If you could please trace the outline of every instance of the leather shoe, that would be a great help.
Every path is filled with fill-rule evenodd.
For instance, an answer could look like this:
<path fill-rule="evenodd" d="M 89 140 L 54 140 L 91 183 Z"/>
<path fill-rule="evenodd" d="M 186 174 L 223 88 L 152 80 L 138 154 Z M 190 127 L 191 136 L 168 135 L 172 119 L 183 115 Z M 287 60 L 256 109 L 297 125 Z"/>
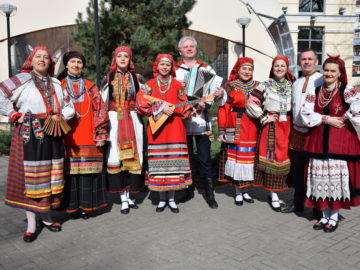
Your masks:
<path fill-rule="evenodd" d="M 133 209 L 137 209 L 140 207 L 138 205 L 134 203 L 135 204 L 129 204 L 129 207 Z"/>
<path fill-rule="evenodd" d="M 122 209 L 119 211 L 123 214 L 128 214 L 130 212 L 130 208 L 124 208 L 126 209 Z"/>
<path fill-rule="evenodd" d="M 179 208 L 174 208 L 169 205 L 169 207 L 172 213 L 179 213 Z"/>
<path fill-rule="evenodd" d="M 81 218 L 85 220 L 89 219 L 91 217 L 91 213 L 83 211 L 81 213 Z"/>
<path fill-rule="evenodd" d="M 270 195 L 268 198 L 268 202 L 270 206 L 272 209 L 273 210 L 276 212 L 280 212 L 281 210 L 281 206 L 277 207 L 274 207 L 272 203 L 273 202 L 271 198 Z M 274 202 L 278 202 L 281 203 L 279 201 L 274 201 Z"/>
<path fill-rule="evenodd" d="M 32 242 L 37 239 L 38 234 L 39 233 L 35 231 L 34 233 L 29 232 L 25 232 L 23 235 L 23 238 L 24 242 L 30 243 L 31 242 Z"/>
<path fill-rule="evenodd" d="M 218 204 L 215 199 L 216 198 L 211 198 L 207 200 L 206 201 L 208 205 L 211 209 L 216 209 L 218 208 Z"/>
<path fill-rule="evenodd" d="M 243 197 L 243 200 L 248 203 L 254 203 L 254 201 L 251 197 L 250 199 Z"/>
<path fill-rule="evenodd" d="M 42 220 L 41 222 L 41 226 L 42 226 L 48 229 L 49 231 L 54 232 L 60 232 L 62 229 L 61 224 L 57 222 L 55 222 L 49 225 L 45 224 Z"/>
<path fill-rule="evenodd" d="M 316 230 L 323 230 L 325 226 L 327 223 L 323 223 L 319 221 L 318 221 L 313 225 L 313 229 Z"/>
<path fill-rule="evenodd" d="M 331 225 L 330 223 L 325 224 L 324 228 L 324 232 L 333 232 L 337 229 L 338 225 L 338 221 L 334 220 L 336 223 L 335 225 Z M 329 219 L 332 220 L 334 219 Z"/>
<path fill-rule="evenodd" d="M 167 204 L 165 203 L 162 207 L 158 207 L 156 208 L 156 212 L 161 213 L 159 212 L 163 212 Z"/>
<path fill-rule="evenodd" d="M 234 200 L 234 204 L 238 206 L 242 206 L 243 204 L 243 200 L 240 201 Z"/>
<path fill-rule="evenodd" d="M 281 212 L 284 213 L 290 213 L 294 212 L 294 204 L 291 204 L 287 205 L 281 206 Z"/>

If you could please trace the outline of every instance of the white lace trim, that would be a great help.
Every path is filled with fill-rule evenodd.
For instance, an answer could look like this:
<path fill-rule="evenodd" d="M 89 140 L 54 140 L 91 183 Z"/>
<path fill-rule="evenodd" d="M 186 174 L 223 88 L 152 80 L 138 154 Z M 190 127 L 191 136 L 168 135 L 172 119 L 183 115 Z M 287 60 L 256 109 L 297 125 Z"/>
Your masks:
<path fill-rule="evenodd" d="M 235 180 L 240 181 L 253 181 L 254 179 L 254 164 L 241 164 L 234 162 L 236 161 L 227 160 L 225 166 L 225 174 L 231 177 Z"/>
<path fill-rule="evenodd" d="M 316 199 L 316 200 L 321 199 L 341 200 L 350 199 L 349 178 L 349 173 L 346 161 L 342 160 L 333 160 L 335 159 L 322 160 L 310 158 L 309 162 L 307 182 L 307 197 L 312 197 Z"/>

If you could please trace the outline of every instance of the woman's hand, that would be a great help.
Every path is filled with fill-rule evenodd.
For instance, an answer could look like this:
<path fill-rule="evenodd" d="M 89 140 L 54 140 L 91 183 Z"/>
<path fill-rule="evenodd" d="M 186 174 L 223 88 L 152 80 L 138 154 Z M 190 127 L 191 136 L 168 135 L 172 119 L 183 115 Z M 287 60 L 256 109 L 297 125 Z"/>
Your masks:
<path fill-rule="evenodd" d="M 104 146 L 105 142 L 106 141 L 99 141 L 97 142 L 96 143 L 96 147 L 100 147 Z"/>
<path fill-rule="evenodd" d="M 226 142 L 226 139 L 227 141 L 226 135 L 219 135 L 218 137 L 218 141 L 222 142 Z"/>
<path fill-rule="evenodd" d="M 163 112 L 169 116 L 171 116 L 173 114 L 175 107 L 174 105 L 170 104 L 166 104 L 164 108 L 163 107 Z"/>
<path fill-rule="evenodd" d="M 326 122 L 330 125 L 336 128 L 341 128 L 345 126 L 345 124 L 343 118 L 339 117 L 329 117 Z"/>
<path fill-rule="evenodd" d="M 269 123 L 270 122 L 274 122 L 278 121 L 279 116 L 277 114 L 273 114 L 271 115 L 267 115 L 268 118 L 266 122 Z"/>

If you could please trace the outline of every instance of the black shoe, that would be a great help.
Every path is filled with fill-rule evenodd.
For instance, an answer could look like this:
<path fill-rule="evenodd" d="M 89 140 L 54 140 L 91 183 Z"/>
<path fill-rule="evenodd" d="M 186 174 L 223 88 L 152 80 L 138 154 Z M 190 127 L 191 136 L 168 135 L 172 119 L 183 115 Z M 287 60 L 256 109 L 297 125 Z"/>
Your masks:
<path fill-rule="evenodd" d="M 74 220 L 78 219 L 82 217 L 82 213 L 80 211 L 76 211 L 78 212 L 71 213 L 69 217 L 70 217 L 70 219 Z"/>
<path fill-rule="evenodd" d="M 243 204 L 243 200 L 240 201 L 234 200 L 234 204 L 238 206 L 242 206 Z"/>
<path fill-rule="evenodd" d="M 133 209 L 138 209 L 139 207 L 137 204 L 133 203 L 134 204 L 129 204 L 129 207 Z"/>
<path fill-rule="evenodd" d="M 53 232 L 60 232 L 62 229 L 61 224 L 57 222 L 53 222 L 53 223 L 49 225 L 45 224 L 42 220 L 41 222 L 41 226 L 46 228 L 50 231 Z"/>
<path fill-rule="evenodd" d="M 331 225 L 330 223 L 325 224 L 324 228 L 324 232 L 333 232 L 337 229 L 338 225 L 338 221 L 333 219 L 329 219 L 335 221 L 336 223 L 335 225 Z"/>
<path fill-rule="evenodd" d="M 170 208 L 171 212 L 175 213 L 179 213 L 179 208 L 178 207 L 174 208 L 170 206 L 172 205 L 168 204 L 169 208 Z"/>
<path fill-rule="evenodd" d="M 81 213 L 81 218 L 85 220 L 89 219 L 91 217 L 91 213 L 83 211 Z"/>
<path fill-rule="evenodd" d="M 23 238 L 24 242 L 28 243 L 32 242 L 37 239 L 38 233 L 36 230 L 34 233 L 29 232 L 25 232 L 23 235 Z"/>
<path fill-rule="evenodd" d="M 326 223 L 322 223 L 320 220 L 318 221 L 313 225 L 313 229 L 316 230 L 323 230 L 326 224 L 328 224 L 328 220 Z"/>
<path fill-rule="evenodd" d="M 123 214 L 128 214 L 130 212 L 130 208 L 128 207 L 128 208 L 122 209 L 119 211 Z"/>
<path fill-rule="evenodd" d="M 287 204 L 281 207 L 281 212 L 284 213 L 290 213 L 294 212 L 294 204 L 291 204 L 287 205 Z"/>
<path fill-rule="evenodd" d="M 156 212 L 161 213 L 159 212 L 163 212 L 167 204 L 165 203 L 163 207 L 156 207 Z"/>
<path fill-rule="evenodd" d="M 254 200 L 251 198 L 247 198 L 243 196 L 243 200 L 248 203 L 254 203 Z M 246 194 L 245 192 L 244 194 Z"/>
<path fill-rule="evenodd" d="M 206 201 L 208 205 L 211 209 L 216 209 L 218 208 L 218 204 L 215 199 L 214 197 L 212 198 L 206 200 Z"/>
<path fill-rule="evenodd" d="M 270 195 L 268 198 L 268 202 L 269 204 L 273 211 L 274 210 L 276 212 L 280 212 L 281 210 L 281 206 L 277 207 L 274 207 L 272 203 L 273 202 L 279 202 L 280 205 L 280 201 L 279 200 L 273 201 L 272 200 Z"/>

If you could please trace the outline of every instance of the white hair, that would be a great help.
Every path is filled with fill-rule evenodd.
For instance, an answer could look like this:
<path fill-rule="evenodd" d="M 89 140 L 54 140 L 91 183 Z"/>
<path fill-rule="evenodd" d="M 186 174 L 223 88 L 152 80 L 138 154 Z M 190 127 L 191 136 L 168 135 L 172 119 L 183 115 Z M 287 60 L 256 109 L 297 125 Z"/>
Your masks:
<path fill-rule="evenodd" d="M 196 48 L 197 46 L 197 42 L 195 38 L 191 36 L 184 36 L 179 40 L 178 47 L 180 50 L 183 46 L 183 43 L 188 40 L 194 41 L 193 42 Z"/>

